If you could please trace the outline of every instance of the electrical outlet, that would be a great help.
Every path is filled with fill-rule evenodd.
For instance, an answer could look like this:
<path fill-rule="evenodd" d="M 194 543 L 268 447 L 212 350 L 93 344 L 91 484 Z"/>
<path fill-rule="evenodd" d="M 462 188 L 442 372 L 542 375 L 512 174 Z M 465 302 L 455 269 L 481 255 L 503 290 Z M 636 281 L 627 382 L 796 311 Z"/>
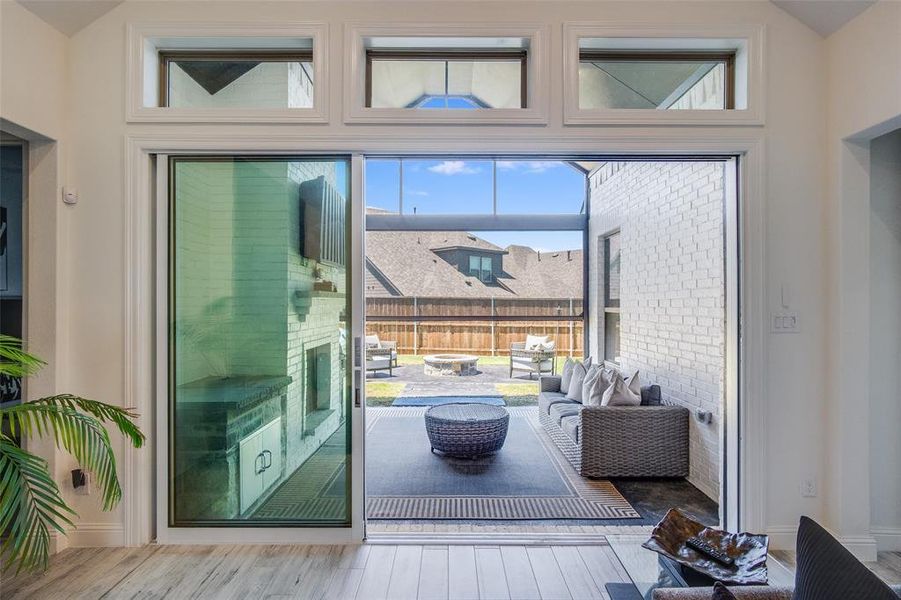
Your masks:
<path fill-rule="evenodd" d="M 800 333 L 800 326 L 798 314 L 796 312 L 788 311 L 780 311 L 772 315 L 772 333 Z"/>
<path fill-rule="evenodd" d="M 802 480 L 800 487 L 801 497 L 817 497 L 817 489 L 816 480 L 813 478 Z"/>
<path fill-rule="evenodd" d="M 91 473 L 80 469 L 72 470 L 72 482 L 74 490 L 77 495 L 91 495 Z"/>

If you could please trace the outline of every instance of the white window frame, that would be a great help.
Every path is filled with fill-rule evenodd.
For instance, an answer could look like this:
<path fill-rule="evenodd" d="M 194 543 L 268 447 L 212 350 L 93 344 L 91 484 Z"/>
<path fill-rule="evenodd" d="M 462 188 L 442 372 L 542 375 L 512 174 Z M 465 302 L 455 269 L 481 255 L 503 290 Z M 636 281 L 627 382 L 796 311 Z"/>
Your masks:
<path fill-rule="evenodd" d="M 206 23 L 129 23 L 127 32 L 126 122 L 180 123 L 325 123 L 329 121 L 329 85 L 327 51 L 328 47 L 328 27 L 325 23 L 232 23 L 228 24 Z M 297 50 L 289 44 L 292 40 L 312 39 L 313 87 L 313 106 L 309 108 L 263 108 L 159 107 L 159 51 L 167 48 L 175 39 L 179 50 L 201 50 L 222 49 L 224 40 L 240 40 L 240 47 L 228 49 L 246 50 L 258 46 L 261 39 L 267 41 L 267 49 Z"/>
<path fill-rule="evenodd" d="M 344 56 L 344 123 L 487 124 L 528 124 L 547 125 L 549 109 L 549 66 L 547 44 L 550 37 L 549 26 L 533 24 L 488 25 L 482 24 L 395 24 L 375 25 L 347 23 L 344 32 L 346 52 Z M 521 38 L 529 39 L 527 78 L 527 107 L 477 110 L 445 110 L 439 109 L 419 110 L 404 108 L 372 108 L 365 105 L 366 40 L 373 37 L 424 38 Z"/>
<path fill-rule="evenodd" d="M 353 154 L 356 165 L 361 165 L 363 152 L 373 156 L 412 153 L 500 154 L 516 155 L 528 141 L 533 151 L 522 158 L 537 155 L 583 156 L 673 154 L 692 156 L 734 154 L 742 157 L 736 180 L 738 203 L 728 216 L 742 229 L 726 240 L 733 265 L 727 276 L 733 293 L 727 310 L 732 319 L 728 335 L 735 352 L 730 352 L 726 376 L 728 389 L 726 409 L 735 433 L 727 442 L 729 465 L 739 465 L 739 479 L 727 479 L 729 510 L 725 525 L 726 529 L 767 529 L 766 426 L 768 417 L 765 371 L 766 346 L 769 334 L 765 269 L 766 255 L 765 134 L 762 129 L 725 128 L 689 136 L 666 130 L 640 136 L 631 134 L 618 136 L 574 135 L 567 139 L 535 137 L 533 132 L 503 132 L 478 139 L 413 135 L 386 136 L 384 132 L 363 132 L 273 135 L 234 128 L 198 137 L 194 131 L 134 132 L 126 135 L 123 263 L 126 267 L 123 294 L 126 302 L 124 355 L 125 371 L 123 403 L 146 417 L 155 411 L 155 306 L 164 300 L 154 296 L 156 277 L 154 224 L 155 214 L 151 156 L 170 153 L 296 153 L 300 146 L 308 153 Z M 125 447 L 122 458 L 123 487 L 130 492 L 123 498 L 124 542 L 132 546 L 151 542 L 154 530 L 153 489 L 157 471 L 153 462 L 153 450 Z M 363 490 L 358 486 L 353 490 L 354 527 L 340 530 L 297 528 L 287 532 L 235 529 L 244 543 L 344 543 L 363 538 Z M 358 259 L 363 265 L 362 242 L 365 227 L 360 203 L 353 212 L 358 220 L 352 224 Z M 226 543 L 225 533 L 203 532 L 177 540 L 189 543 Z M 362 322 L 363 280 L 354 281 L 355 298 L 354 323 Z M 363 200 L 362 167 L 353 166 L 353 197 Z M 358 432 L 363 425 L 363 409 L 353 409 L 353 429 Z M 362 481 L 362 462 L 352 461 L 354 481 Z M 362 456 L 362 442 L 354 436 L 353 457 Z M 165 439 L 152 439 L 151 446 L 165 443 Z M 740 393 L 741 419 L 737 421 Z M 739 318 L 743 324 L 739 343 Z"/>
<path fill-rule="evenodd" d="M 765 26 L 687 26 L 669 25 L 665 27 L 623 26 L 610 26 L 600 23 L 569 22 L 564 24 L 564 86 L 563 95 L 564 125 L 765 125 L 765 79 L 764 75 L 765 45 Z M 582 39 L 603 39 L 611 44 L 603 50 L 621 51 L 629 50 L 720 51 L 735 50 L 735 108 L 723 110 L 590 109 L 579 107 L 579 79 L 580 43 Z"/>
<path fill-rule="evenodd" d="M 365 333 L 364 298 L 364 238 L 363 157 L 360 153 L 344 152 L 339 153 L 323 152 L 295 153 L 275 151 L 264 142 L 249 146 L 233 145 L 222 139 L 217 150 L 198 147 L 198 151 L 186 151 L 191 145 L 159 141 L 172 150 L 146 153 L 132 165 L 143 179 L 154 178 L 153 190 L 144 188 L 143 211 L 129 215 L 129 222 L 142 230 L 141 241 L 145 246 L 153 245 L 153 251 L 142 257 L 140 266 L 141 290 L 148 296 L 152 285 L 155 295 L 153 303 L 133 317 L 144 321 L 140 334 L 144 346 L 135 382 L 140 387 L 142 414 L 155 413 L 154 447 L 156 466 L 146 456 L 151 450 L 126 449 L 126 481 L 135 487 L 131 501 L 125 502 L 129 529 L 126 544 L 147 543 L 154 530 L 158 544 L 236 544 L 240 543 L 345 544 L 359 543 L 365 536 L 363 449 L 364 440 L 365 368 L 357 350 L 360 346 L 352 340 L 363 340 Z M 349 259 L 348 266 L 351 270 L 351 322 L 347 359 L 352 365 L 353 400 L 347 416 L 351 429 L 351 458 L 346 465 L 351 479 L 350 509 L 352 521 L 346 526 L 281 524 L 269 526 L 236 520 L 225 526 L 170 525 L 170 487 L 168 463 L 170 459 L 169 440 L 170 436 L 168 383 L 169 309 L 169 201 L 170 185 L 168 162 L 170 152 L 175 155 L 196 154 L 211 156 L 251 153 L 262 155 L 317 156 L 324 154 L 342 154 L 350 157 L 351 203 L 348 219 L 351 235 L 348 241 Z M 129 142 L 129 156 L 134 159 L 137 148 Z M 155 506 L 151 506 L 149 490 L 155 490 Z M 155 521 L 148 522 L 150 515 L 155 515 Z"/>

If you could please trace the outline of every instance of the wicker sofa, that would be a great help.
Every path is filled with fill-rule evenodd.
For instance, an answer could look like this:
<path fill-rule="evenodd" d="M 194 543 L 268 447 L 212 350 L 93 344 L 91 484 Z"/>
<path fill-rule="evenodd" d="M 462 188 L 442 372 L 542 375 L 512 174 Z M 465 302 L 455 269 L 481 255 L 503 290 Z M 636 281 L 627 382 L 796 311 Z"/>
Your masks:
<path fill-rule="evenodd" d="M 539 381 L 539 418 L 544 429 L 580 475 L 595 478 L 618 477 L 686 477 L 689 472 L 689 411 L 685 407 L 661 405 L 661 391 L 658 385 L 645 386 L 641 388 L 642 406 L 586 407 L 560 393 L 561 376 L 540 376 Z"/>

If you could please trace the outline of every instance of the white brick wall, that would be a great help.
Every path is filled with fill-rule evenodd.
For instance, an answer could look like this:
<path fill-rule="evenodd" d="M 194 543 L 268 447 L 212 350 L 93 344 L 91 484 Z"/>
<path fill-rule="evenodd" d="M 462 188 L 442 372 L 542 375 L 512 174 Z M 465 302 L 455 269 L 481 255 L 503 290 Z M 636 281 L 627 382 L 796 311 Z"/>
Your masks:
<path fill-rule="evenodd" d="M 603 301 L 603 235 L 617 229 L 621 230 L 621 358 L 624 371 L 640 369 L 642 382 L 660 384 L 665 402 L 713 412 L 713 422 L 709 425 L 690 419 L 690 482 L 713 499 L 718 500 L 720 479 L 720 427 L 723 415 L 725 352 L 724 242 L 723 234 L 724 168 L 720 162 L 635 162 L 608 164 L 591 178 L 591 207 L 589 231 L 589 288 L 590 292 L 589 345 L 596 357 L 603 354 Z"/>

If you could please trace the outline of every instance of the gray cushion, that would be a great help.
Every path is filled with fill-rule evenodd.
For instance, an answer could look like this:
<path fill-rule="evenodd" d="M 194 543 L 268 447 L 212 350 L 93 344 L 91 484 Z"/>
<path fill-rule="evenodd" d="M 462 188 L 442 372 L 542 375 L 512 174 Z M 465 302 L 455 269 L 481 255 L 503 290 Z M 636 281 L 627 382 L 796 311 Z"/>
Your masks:
<path fill-rule="evenodd" d="M 568 391 L 570 382 L 572 377 L 572 370 L 575 364 L 576 363 L 569 358 L 567 358 L 563 366 L 560 387 L 560 391 L 564 393 L 564 394 Z"/>
<path fill-rule="evenodd" d="M 555 403 L 560 402 L 574 402 L 566 399 L 564 393 L 554 392 L 541 392 L 539 395 L 539 409 L 545 414 L 549 414 L 550 407 Z"/>
<path fill-rule="evenodd" d="M 578 416 L 581 411 L 582 406 L 580 403 L 570 402 L 566 403 L 562 402 L 551 405 L 549 414 L 559 425 L 562 419 L 563 418 L 569 416 Z"/>
<path fill-rule="evenodd" d="M 578 443 L 580 438 L 581 430 L 581 416 L 577 415 L 567 416 L 562 418 L 561 425 L 562 430 L 571 438 L 573 442 Z"/>

